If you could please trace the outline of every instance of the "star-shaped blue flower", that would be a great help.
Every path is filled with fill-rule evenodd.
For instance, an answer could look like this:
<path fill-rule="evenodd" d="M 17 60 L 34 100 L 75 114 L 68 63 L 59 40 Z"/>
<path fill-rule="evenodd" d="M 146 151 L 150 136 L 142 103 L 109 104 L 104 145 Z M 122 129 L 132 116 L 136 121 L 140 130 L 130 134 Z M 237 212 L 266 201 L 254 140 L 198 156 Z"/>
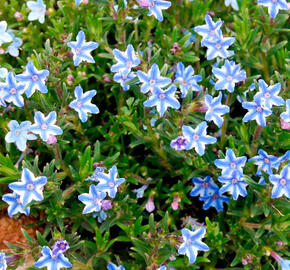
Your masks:
<path fill-rule="evenodd" d="M 101 204 L 102 200 L 106 197 L 106 193 L 104 192 L 98 191 L 98 190 L 94 184 L 91 184 L 89 189 L 89 193 L 85 193 L 78 196 L 78 198 L 81 202 L 85 204 L 85 207 L 82 213 L 85 214 L 91 213 L 94 212 L 99 212 L 101 209 Z"/>
<path fill-rule="evenodd" d="M 44 94 L 48 92 L 48 90 L 45 84 L 46 79 L 49 74 L 49 70 L 37 70 L 34 65 L 32 61 L 29 61 L 23 74 L 17 75 L 15 77 L 18 81 L 25 85 L 25 93 L 28 98 L 31 97 L 35 90 L 39 90 L 40 92 Z"/>
<path fill-rule="evenodd" d="M 205 98 L 205 102 L 208 109 L 205 115 L 205 120 L 208 121 L 212 121 L 220 128 L 223 124 L 224 120 L 222 116 L 230 111 L 229 106 L 221 104 L 222 96 L 222 95 L 223 94 L 219 93 L 218 97 L 213 98 L 211 95 L 206 95 Z"/>
<path fill-rule="evenodd" d="M 171 79 L 167 77 L 160 76 L 160 71 L 158 65 L 154 63 L 150 69 L 146 75 L 146 73 L 141 71 L 137 71 L 137 75 L 141 83 L 142 83 L 140 91 L 145 94 L 146 93 L 150 91 L 154 91 L 157 88 L 161 88 L 165 87 L 171 83 Z"/>
<path fill-rule="evenodd" d="M 175 94 L 177 89 L 175 85 L 171 85 L 165 90 L 160 89 L 162 88 L 155 88 L 155 89 L 152 94 L 147 101 L 144 102 L 144 106 L 147 107 L 151 107 L 156 106 L 156 109 L 161 117 L 163 116 L 167 109 L 168 108 L 179 109 L 180 105 L 179 101 L 175 98 Z"/>
<path fill-rule="evenodd" d="M 208 144 L 212 144 L 216 143 L 217 139 L 213 137 L 206 134 L 208 125 L 205 121 L 203 121 L 194 129 L 189 126 L 185 125 L 182 126 L 182 128 L 183 136 L 187 139 L 188 143 L 186 147 L 186 150 L 190 150 L 190 149 L 194 148 L 197 153 L 201 156 L 204 154 L 205 150 L 205 145 Z"/>
<path fill-rule="evenodd" d="M 149 11 L 147 15 L 149 16 L 153 15 L 157 20 L 162 21 L 163 21 L 163 17 L 162 10 L 167 9 L 171 6 L 171 2 L 170 1 L 158 0 L 149 0 L 148 7 Z"/>
<path fill-rule="evenodd" d="M 91 99 L 95 96 L 97 92 L 98 91 L 94 90 L 87 91 L 84 95 L 83 90 L 80 86 L 76 86 L 74 92 L 74 96 L 75 94 L 76 99 L 72 101 L 69 105 L 69 107 L 77 111 L 80 119 L 82 122 L 86 122 L 88 119 L 88 113 L 97 114 L 99 113 L 99 109 L 96 105 L 91 103 Z"/>
<path fill-rule="evenodd" d="M 2 91 L 1 90 L 2 99 L 6 101 L 7 102 L 12 103 L 16 106 L 19 107 L 23 107 L 24 105 L 24 100 L 22 96 L 25 90 L 23 85 L 17 83 L 14 76 L 12 72 L 9 72 L 5 83 L 1 83 L 0 88 Z"/>
<path fill-rule="evenodd" d="M 2 200 L 8 204 L 8 214 L 10 218 L 14 215 L 18 213 L 24 213 L 25 215 L 29 215 L 30 209 L 30 207 L 28 207 L 24 209 L 24 207 L 20 200 L 20 196 L 18 194 L 14 193 L 9 193 L 11 194 L 6 194 L 2 196 Z"/>
<path fill-rule="evenodd" d="M 0 24 L 0 46 L 4 43 L 8 43 L 12 41 L 12 37 L 11 36 L 7 31 L 7 22 L 5 21 L 1 21 Z"/>
<path fill-rule="evenodd" d="M 266 117 L 270 116 L 272 114 L 272 110 L 264 105 L 264 100 L 254 97 L 254 101 L 252 102 L 244 102 L 242 103 L 242 107 L 248 110 L 250 112 L 247 112 L 243 119 L 244 122 L 248 122 L 250 120 L 256 120 L 257 124 L 264 127 L 266 126 Z"/>
<path fill-rule="evenodd" d="M 11 29 L 10 29 L 7 31 L 12 38 L 12 43 L 7 47 L 7 51 L 11 56 L 16 57 L 19 55 L 19 49 L 20 47 L 23 43 L 22 39 L 18 37 L 16 37 Z"/>
<path fill-rule="evenodd" d="M 206 54 L 207 60 L 211 60 L 217 57 L 226 58 L 227 58 L 232 55 L 232 52 L 228 51 L 229 46 L 230 46 L 235 42 L 235 38 L 233 37 L 228 37 L 224 38 L 222 35 L 221 31 L 218 31 L 218 36 L 216 39 L 212 40 L 204 40 L 203 44 L 202 45 L 207 47 L 207 52 Z"/>
<path fill-rule="evenodd" d="M 181 98 L 185 98 L 191 88 L 194 91 L 200 91 L 201 87 L 197 84 L 198 82 L 202 81 L 202 77 L 199 75 L 194 75 L 194 70 L 192 66 L 188 66 L 185 68 L 184 64 L 180 61 L 177 65 L 175 82 L 180 82 L 179 86 L 181 93 Z"/>
<path fill-rule="evenodd" d="M 290 123 L 290 99 L 287 99 L 286 102 L 286 111 L 280 114 L 280 118 L 281 118 L 285 121 L 289 123 Z"/>
<path fill-rule="evenodd" d="M 204 179 L 197 177 L 192 178 L 192 182 L 195 184 L 193 188 L 190 193 L 190 196 L 208 196 L 212 195 L 215 191 L 219 189 L 219 188 L 214 182 L 210 176 L 206 176 Z"/>
<path fill-rule="evenodd" d="M 125 270 L 125 267 L 121 265 L 122 266 L 118 266 L 112 263 L 110 263 L 107 265 L 107 269 L 110 270 Z"/>
<path fill-rule="evenodd" d="M 229 192 L 233 197 L 236 201 L 240 194 L 243 197 L 247 196 L 247 192 L 246 188 L 248 184 L 244 181 L 243 177 L 238 171 L 234 171 L 231 176 L 224 176 L 218 177 L 219 182 L 223 183 L 224 184 L 220 189 L 220 194 L 222 194 L 226 192 Z"/>
<path fill-rule="evenodd" d="M 239 10 L 239 6 L 238 5 L 237 0 L 225 0 L 225 5 L 227 6 L 231 5 L 233 9 L 238 10 Z"/>
<path fill-rule="evenodd" d="M 20 124 L 15 120 L 11 120 L 8 125 L 10 129 L 10 130 L 5 137 L 5 141 L 9 143 L 15 143 L 17 147 L 20 151 L 25 151 L 26 147 L 27 140 L 34 140 L 38 137 L 28 132 L 30 132 L 31 121 L 25 121 L 20 123 Z"/>
<path fill-rule="evenodd" d="M 216 190 L 214 194 L 207 196 L 202 197 L 201 195 L 200 200 L 203 201 L 204 201 L 203 209 L 206 210 L 207 210 L 211 207 L 215 207 L 218 212 L 223 210 L 223 203 L 227 203 L 231 200 L 227 197 L 222 195 L 219 190 Z"/>
<path fill-rule="evenodd" d="M 42 112 L 36 111 L 34 117 L 34 121 L 35 123 L 30 127 L 30 131 L 36 134 L 40 135 L 41 139 L 46 142 L 48 139 L 50 135 L 62 135 L 63 132 L 61 128 L 56 125 L 55 124 L 56 120 L 56 116 L 57 116 L 55 111 L 50 112 L 46 118 Z"/>
<path fill-rule="evenodd" d="M 273 174 L 269 176 L 269 180 L 273 185 L 272 194 L 272 198 L 278 198 L 283 196 L 284 194 L 289 200 L 290 198 L 290 165 L 288 165 L 284 167 L 279 175 L 275 175 Z"/>
<path fill-rule="evenodd" d="M 246 74 L 245 70 L 241 70 L 239 64 L 235 64 L 235 62 L 233 61 L 225 60 L 225 61 L 224 65 L 220 68 L 217 67 L 213 67 L 212 71 L 215 76 L 218 80 L 215 84 L 215 89 L 218 90 L 225 90 L 225 89 L 232 93 L 232 91 L 233 93 L 235 88 L 235 84 L 239 82 L 244 80 L 246 78 Z"/>
<path fill-rule="evenodd" d="M 45 246 L 43 247 L 42 248 L 42 255 L 34 265 L 35 267 L 40 268 L 46 267 L 47 269 L 48 270 L 59 270 L 62 268 L 70 268 L 73 266 L 72 265 L 66 257 L 61 253 L 53 254 L 50 248 L 46 246 Z"/>
<path fill-rule="evenodd" d="M 206 231 L 203 225 L 202 227 L 194 231 L 188 230 L 190 229 L 185 228 L 181 230 L 183 241 L 178 250 L 178 253 L 182 255 L 186 255 L 188 257 L 189 261 L 192 265 L 196 260 L 197 254 L 199 250 L 202 251 L 208 251 L 209 247 L 204 243 L 203 243 L 201 239 L 205 237 Z"/>
<path fill-rule="evenodd" d="M 259 91 L 255 96 L 256 99 L 263 99 L 264 101 L 264 105 L 269 108 L 271 109 L 273 105 L 280 106 L 284 105 L 286 103 L 285 102 L 282 97 L 278 96 L 279 93 L 281 89 L 281 85 L 280 83 L 276 83 L 275 85 L 268 86 L 264 80 L 260 79 L 258 82 L 259 86 Z"/>
<path fill-rule="evenodd" d="M 90 53 L 97 48 L 98 48 L 99 44 L 96 42 L 86 42 L 85 38 L 85 34 L 82 30 L 78 32 L 76 39 L 76 41 L 68 42 L 67 46 L 70 48 L 73 54 L 73 61 L 75 66 L 77 66 L 83 61 L 90 63 L 95 63 L 95 61 L 93 57 L 92 57 Z"/>
<path fill-rule="evenodd" d="M 287 10 L 289 9 L 286 0 L 258 0 L 258 4 L 268 7 L 268 11 L 270 16 L 273 18 L 275 18 L 280 10 Z"/>
<path fill-rule="evenodd" d="M 44 4 L 43 0 L 37 0 L 36 2 L 34 1 L 29 1 L 27 2 L 27 6 L 31 11 L 28 16 L 28 20 L 31 21 L 37 20 L 41 23 L 43 24 L 45 20 L 46 9 L 46 5 Z"/>
<path fill-rule="evenodd" d="M 43 188 L 44 186 L 47 182 L 47 177 L 43 176 L 42 176 L 35 178 L 35 177 L 31 171 L 26 168 L 24 168 L 22 172 L 21 178 L 21 182 L 15 182 L 8 185 L 10 189 L 20 196 L 20 201 L 24 206 L 34 200 L 39 201 L 43 200 Z"/>
<path fill-rule="evenodd" d="M 113 78 L 116 82 L 120 83 L 120 84 L 124 91 L 126 91 L 130 89 L 130 85 L 129 85 L 125 83 L 136 77 L 135 73 L 130 71 L 129 69 L 124 69 L 126 70 L 121 70 L 117 73 L 115 74 Z"/>
<path fill-rule="evenodd" d="M 202 36 L 201 46 L 202 45 L 203 47 L 203 42 L 206 40 L 213 40 L 217 38 L 218 38 L 218 33 L 223 23 L 220 19 L 215 23 L 212 19 L 210 15 L 206 14 L 205 17 L 205 21 L 206 23 L 207 24 L 194 27 L 194 31 L 197 33 Z"/>
<path fill-rule="evenodd" d="M 226 150 L 226 154 L 225 159 L 216 159 L 214 162 L 215 165 L 220 169 L 222 169 L 222 175 L 228 177 L 226 176 L 231 176 L 233 172 L 237 171 L 241 176 L 243 173 L 243 171 L 242 166 L 243 168 L 247 160 L 247 157 L 245 156 L 240 157 L 236 157 L 234 151 L 230 148 Z"/>
<path fill-rule="evenodd" d="M 137 55 L 136 54 L 134 49 L 132 45 L 130 44 L 129 43 L 125 52 L 123 52 L 117 49 L 113 49 L 113 54 L 117 62 L 117 63 L 111 66 L 111 71 L 114 72 L 118 72 L 122 70 L 130 70 L 134 67 L 138 66 L 141 62 Z"/>
<path fill-rule="evenodd" d="M 7 269 L 7 265 L 5 255 L 5 253 L 0 253 L 0 270 L 6 270 Z"/>
<path fill-rule="evenodd" d="M 123 178 L 117 178 L 118 171 L 116 166 L 113 166 L 109 171 L 109 173 L 107 174 L 103 172 L 98 174 L 97 176 L 99 181 L 98 185 L 96 187 L 98 191 L 107 192 L 109 197 L 114 198 L 115 198 L 117 191 L 118 186 L 122 184 L 126 180 Z"/>

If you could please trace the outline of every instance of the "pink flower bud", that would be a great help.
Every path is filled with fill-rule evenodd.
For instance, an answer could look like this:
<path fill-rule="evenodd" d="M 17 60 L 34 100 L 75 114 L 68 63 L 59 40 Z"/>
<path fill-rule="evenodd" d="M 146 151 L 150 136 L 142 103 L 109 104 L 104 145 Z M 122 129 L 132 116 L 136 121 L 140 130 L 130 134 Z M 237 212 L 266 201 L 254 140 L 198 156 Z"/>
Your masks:
<path fill-rule="evenodd" d="M 89 3 L 89 0 L 83 0 L 83 4 L 86 5 Z"/>
<path fill-rule="evenodd" d="M 16 13 L 15 11 L 14 17 L 17 19 L 15 20 L 21 21 L 23 17 L 22 14 L 18 11 Z"/>
<path fill-rule="evenodd" d="M 145 206 L 146 209 L 150 214 L 153 210 L 154 212 L 155 207 L 154 200 L 153 202 L 153 198 L 154 197 L 150 196 Z"/>
<path fill-rule="evenodd" d="M 287 122 L 282 119 L 280 119 L 281 127 L 283 129 L 290 130 L 290 123 Z"/>
<path fill-rule="evenodd" d="M 50 135 L 47 141 L 48 144 L 53 145 L 57 142 L 57 140 L 56 136 L 52 135 Z"/>
<path fill-rule="evenodd" d="M 177 210 L 179 206 L 179 197 L 177 196 L 175 196 L 173 201 L 171 205 L 173 209 L 173 210 Z"/>
<path fill-rule="evenodd" d="M 103 78 L 105 82 L 111 82 L 111 80 L 107 75 L 103 75 Z"/>
<path fill-rule="evenodd" d="M 107 210 L 112 209 L 112 201 L 110 200 L 103 200 L 101 203 L 101 207 L 103 210 Z"/>
<path fill-rule="evenodd" d="M 2 48 L 0 48 L 0 54 L 4 54 L 5 52 L 6 51 Z"/>
<path fill-rule="evenodd" d="M 144 8 L 148 8 L 149 6 L 149 0 L 137 0 L 138 3 L 140 7 Z"/>

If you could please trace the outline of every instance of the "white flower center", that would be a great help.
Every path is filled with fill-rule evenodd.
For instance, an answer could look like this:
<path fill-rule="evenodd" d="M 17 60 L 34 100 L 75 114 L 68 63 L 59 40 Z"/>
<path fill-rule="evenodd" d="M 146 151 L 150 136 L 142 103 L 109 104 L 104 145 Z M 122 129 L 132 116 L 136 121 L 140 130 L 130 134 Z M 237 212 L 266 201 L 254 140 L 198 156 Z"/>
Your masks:
<path fill-rule="evenodd" d="M 270 162 L 270 160 L 268 158 L 264 158 L 264 163 L 269 164 Z"/>
<path fill-rule="evenodd" d="M 20 198 L 17 198 L 16 200 L 18 204 L 21 204 Z"/>
<path fill-rule="evenodd" d="M 218 43 L 215 45 L 216 49 L 220 50 L 222 46 L 220 45 L 222 44 Z"/>
<path fill-rule="evenodd" d="M 194 136 L 193 134 L 193 138 L 192 136 L 193 140 L 195 140 L 195 141 L 199 139 L 201 137 L 199 135 L 195 134 Z"/>
<path fill-rule="evenodd" d="M 236 168 L 236 164 L 235 163 L 231 163 L 230 166 L 233 170 L 234 169 Z"/>
<path fill-rule="evenodd" d="M 38 75 L 34 75 L 33 74 L 32 79 L 34 82 L 38 81 Z"/>
<path fill-rule="evenodd" d="M 164 93 L 160 93 L 162 94 L 159 94 L 159 98 L 162 99 L 166 98 L 166 95 Z"/>
<path fill-rule="evenodd" d="M 109 182 L 109 187 L 113 188 L 114 186 L 114 182 Z"/>
<path fill-rule="evenodd" d="M 76 54 L 81 54 L 81 48 L 76 48 L 75 50 Z"/>
<path fill-rule="evenodd" d="M 185 85 L 187 85 L 187 81 L 185 80 L 183 80 L 182 84 Z"/>
<path fill-rule="evenodd" d="M 210 31 L 210 36 L 214 36 L 215 35 L 215 31 L 213 30 Z"/>
<path fill-rule="evenodd" d="M 235 184 L 239 181 L 235 178 L 233 178 L 232 181 L 233 184 Z"/>
<path fill-rule="evenodd" d="M 18 137 L 19 136 L 21 132 L 20 130 L 16 130 L 15 133 Z"/>
<path fill-rule="evenodd" d="M 26 189 L 31 191 L 34 190 L 34 185 L 30 183 L 26 185 Z"/>
<path fill-rule="evenodd" d="M 283 186 L 286 185 L 287 182 L 285 178 L 283 178 L 280 180 L 280 184 Z"/>
<path fill-rule="evenodd" d="M 127 62 L 127 66 L 130 67 L 131 67 L 133 63 L 131 62 L 133 61 L 128 60 Z"/>
<path fill-rule="evenodd" d="M 189 245 L 193 244 L 192 243 L 192 240 L 190 238 L 186 240 L 186 244 Z"/>
<path fill-rule="evenodd" d="M 46 130 L 48 127 L 46 123 L 43 123 L 41 126 L 42 131 L 43 130 Z"/>
<path fill-rule="evenodd" d="M 228 81 L 232 81 L 233 79 L 233 77 L 229 75 L 230 76 L 227 76 L 226 80 Z"/>
<path fill-rule="evenodd" d="M 218 195 L 216 194 L 215 194 L 211 197 L 216 200 L 217 198 L 218 200 Z"/>
<path fill-rule="evenodd" d="M 153 79 L 151 79 L 149 83 L 151 84 L 149 85 L 153 85 L 157 82 Z"/>
<path fill-rule="evenodd" d="M 277 0 L 272 0 L 273 3 L 277 3 L 279 1 Z"/>
<path fill-rule="evenodd" d="M 94 198 L 94 204 L 98 205 L 97 204 L 99 203 L 99 199 L 98 198 Z"/>
<path fill-rule="evenodd" d="M 210 185 L 206 182 L 205 182 L 201 184 L 203 185 L 202 186 L 205 188 L 206 188 Z"/>
<path fill-rule="evenodd" d="M 11 88 L 10 90 L 10 94 L 14 95 L 14 94 L 18 93 L 17 92 L 16 88 Z"/>
<path fill-rule="evenodd" d="M 256 109 L 257 112 L 262 112 L 262 110 L 263 110 L 261 106 L 258 106 Z"/>
<path fill-rule="evenodd" d="M 78 108 L 82 107 L 82 102 L 80 101 L 78 101 L 76 105 Z"/>
<path fill-rule="evenodd" d="M 264 95 L 265 98 L 270 98 L 271 96 L 272 95 L 268 92 L 267 91 Z"/>

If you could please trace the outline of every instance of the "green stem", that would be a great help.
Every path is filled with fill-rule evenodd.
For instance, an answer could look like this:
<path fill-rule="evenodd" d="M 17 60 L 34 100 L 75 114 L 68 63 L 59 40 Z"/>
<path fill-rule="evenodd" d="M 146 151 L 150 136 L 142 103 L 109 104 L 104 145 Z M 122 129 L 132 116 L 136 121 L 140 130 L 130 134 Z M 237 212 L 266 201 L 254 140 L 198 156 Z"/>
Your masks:
<path fill-rule="evenodd" d="M 258 144 L 257 140 L 259 139 L 263 129 L 263 127 L 259 125 L 257 125 L 257 126 L 254 133 L 253 139 L 253 143 L 251 149 L 251 153 L 253 157 L 256 154 L 258 146 Z"/>
<path fill-rule="evenodd" d="M 228 123 L 229 115 L 228 113 L 225 117 L 224 115 L 224 121 L 223 125 L 221 129 L 221 148 L 223 148 L 226 140 L 226 132 Z M 232 99 L 232 93 L 229 93 L 228 97 L 227 95 L 226 105 L 228 105 L 230 107 Z"/>

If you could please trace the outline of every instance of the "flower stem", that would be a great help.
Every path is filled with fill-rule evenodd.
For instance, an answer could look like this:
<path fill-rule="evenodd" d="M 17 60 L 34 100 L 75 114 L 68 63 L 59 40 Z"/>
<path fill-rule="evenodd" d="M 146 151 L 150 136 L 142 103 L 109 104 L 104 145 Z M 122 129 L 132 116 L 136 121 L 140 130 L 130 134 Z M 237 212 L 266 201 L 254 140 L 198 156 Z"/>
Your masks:
<path fill-rule="evenodd" d="M 229 115 L 230 114 L 228 114 L 224 116 L 224 121 L 223 125 L 221 129 L 221 148 L 223 148 L 226 141 L 226 132 L 228 123 Z M 227 95 L 226 105 L 228 105 L 230 107 L 232 99 L 232 93 L 229 93 L 228 97 Z"/>

